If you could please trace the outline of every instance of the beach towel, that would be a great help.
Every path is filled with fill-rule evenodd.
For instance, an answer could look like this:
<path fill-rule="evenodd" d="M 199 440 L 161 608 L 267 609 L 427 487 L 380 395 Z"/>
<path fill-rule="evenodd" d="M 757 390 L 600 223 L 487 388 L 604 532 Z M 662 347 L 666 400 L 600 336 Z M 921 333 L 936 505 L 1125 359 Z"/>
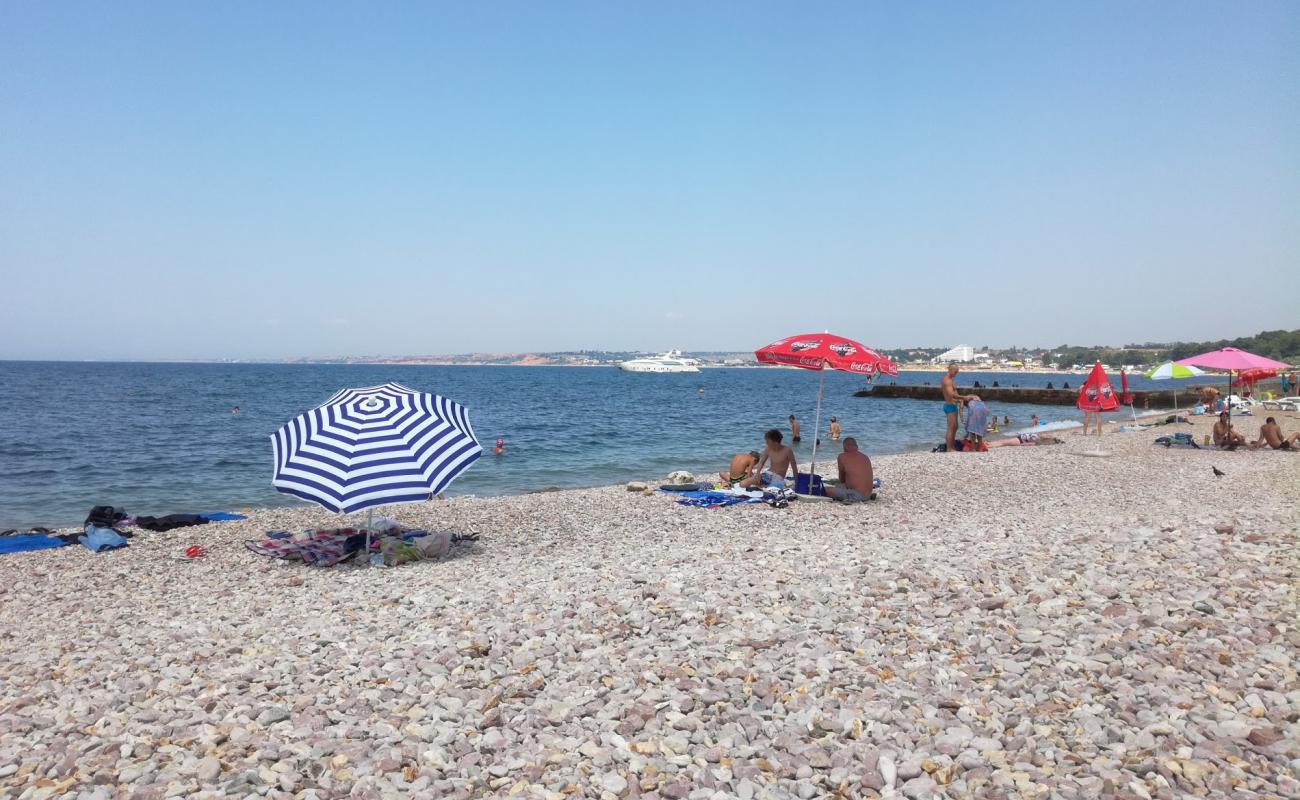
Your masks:
<path fill-rule="evenodd" d="M 69 544 L 60 538 L 43 534 L 23 534 L 0 537 L 0 554 L 23 552 L 55 548 Z"/>
<path fill-rule="evenodd" d="M 149 530 L 160 532 L 168 531 L 176 528 L 207 524 L 209 520 L 197 514 L 173 514 L 161 517 L 141 516 L 136 518 L 136 525 Z"/>
<path fill-rule="evenodd" d="M 366 534 L 353 528 L 311 530 L 298 537 L 279 538 L 284 532 L 271 532 L 265 540 L 245 542 L 245 546 L 252 552 L 269 557 L 302 561 L 308 565 L 324 567 L 334 565 L 365 547 Z"/>
<path fill-rule="evenodd" d="M 248 517 L 244 515 L 230 512 L 216 512 L 198 515 L 210 522 L 246 520 Z"/>
<path fill-rule="evenodd" d="M 1152 444 L 1162 445 L 1168 448 L 1175 447 L 1197 449 L 1220 449 L 1215 445 L 1199 445 L 1190 434 L 1184 433 L 1178 433 L 1171 436 L 1165 436 L 1157 437 Z"/>
<path fill-rule="evenodd" d="M 686 506 L 706 508 L 719 508 L 739 504 L 754 504 L 763 502 L 761 493 L 754 497 L 745 494 L 715 491 L 696 491 L 694 492 L 679 492 L 677 503 Z"/>

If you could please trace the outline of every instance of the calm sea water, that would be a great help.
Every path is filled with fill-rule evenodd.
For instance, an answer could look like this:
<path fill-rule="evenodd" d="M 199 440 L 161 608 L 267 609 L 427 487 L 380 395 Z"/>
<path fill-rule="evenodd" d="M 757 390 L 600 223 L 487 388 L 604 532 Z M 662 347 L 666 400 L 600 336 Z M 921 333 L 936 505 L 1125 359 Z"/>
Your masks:
<path fill-rule="evenodd" d="M 92 505 L 111 504 L 137 514 L 196 513 L 251 506 L 292 505 L 302 502 L 272 490 L 270 434 L 288 419 L 327 400 L 337 389 L 395 382 L 455 399 L 469 408 L 474 429 L 487 451 L 496 437 L 506 438 L 508 452 L 500 458 L 487 453 L 453 484 L 450 494 L 509 494 L 546 488 L 602 485 L 665 474 L 674 469 L 723 469 L 733 452 L 761 448 L 762 431 L 774 426 L 788 432 L 786 415 L 794 413 L 805 426 L 800 462 L 808 460 L 817 384 L 816 372 L 775 368 L 706 370 L 698 374 L 646 375 L 601 368 L 0 362 L 0 528 L 79 523 Z M 937 403 L 852 397 L 866 383 L 858 376 L 827 372 L 822 431 L 832 414 L 872 454 L 927 448 L 942 440 L 944 419 Z M 1024 424 L 1034 412 L 1045 420 L 1078 420 L 1078 412 L 1066 407 L 993 404 L 994 412 Z M 1059 375 L 971 373 L 985 384 L 1040 386 L 1063 380 Z M 938 384 L 940 373 L 905 373 L 897 381 Z M 1134 389 L 1157 385 L 1137 377 Z M 1066 376 L 1075 387 L 1083 376 Z"/>

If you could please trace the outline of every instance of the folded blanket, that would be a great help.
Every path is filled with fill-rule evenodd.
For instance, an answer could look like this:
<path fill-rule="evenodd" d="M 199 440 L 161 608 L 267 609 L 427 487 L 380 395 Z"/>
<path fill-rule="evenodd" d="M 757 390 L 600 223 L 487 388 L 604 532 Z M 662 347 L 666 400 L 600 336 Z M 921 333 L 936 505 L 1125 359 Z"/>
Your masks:
<path fill-rule="evenodd" d="M 91 525 L 86 527 L 85 533 L 80 539 L 80 543 L 93 552 L 115 549 L 127 546 L 127 542 L 116 530 Z"/>

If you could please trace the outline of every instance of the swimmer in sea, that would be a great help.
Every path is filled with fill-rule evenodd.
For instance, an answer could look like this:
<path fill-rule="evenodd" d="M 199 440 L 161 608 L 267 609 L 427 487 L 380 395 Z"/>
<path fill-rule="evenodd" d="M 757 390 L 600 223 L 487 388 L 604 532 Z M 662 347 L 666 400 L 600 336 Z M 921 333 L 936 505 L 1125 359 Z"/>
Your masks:
<path fill-rule="evenodd" d="M 241 410 L 239 406 L 234 406 L 232 409 L 231 413 L 236 414 L 241 413 Z"/>
<path fill-rule="evenodd" d="M 498 456 L 504 454 L 505 450 L 505 443 L 503 438 L 498 438 L 495 443 L 495 446 L 493 450 L 493 454 Z"/>
<path fill-rule="evenodd" d="M 841 436 L 841 426 L 836 417 L 831 417 L 830 424 L 830 439 L 833 441 L 838 441 Z"/>
<path fill-rule="evenodd" d="M 797 443 L 801 441 L 800 426 L 794 415 L 789 415 L 788 419 L 791 429 L 791 441 Z"/>

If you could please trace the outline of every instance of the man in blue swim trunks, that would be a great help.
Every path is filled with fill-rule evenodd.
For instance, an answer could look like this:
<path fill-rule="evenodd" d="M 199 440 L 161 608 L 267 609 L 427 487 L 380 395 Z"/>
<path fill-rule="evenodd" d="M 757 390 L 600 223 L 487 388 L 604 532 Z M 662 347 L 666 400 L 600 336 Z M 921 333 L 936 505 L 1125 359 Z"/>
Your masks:
<path fill-rule="evenodd" d="M 941 384 L 944 400 L 943 410 L 946 416 L 946 432 L 945 443 L 948 452 L 955 452 L 955 439 L 958 427 L 958 415 L 960 404 L 968 400 L 967 396 L 960 395 L 956 389 L 954 380 L 959 371 L 958 364 L 949 364 L 947 370 L 947 374 L 943 377 Z"/>

